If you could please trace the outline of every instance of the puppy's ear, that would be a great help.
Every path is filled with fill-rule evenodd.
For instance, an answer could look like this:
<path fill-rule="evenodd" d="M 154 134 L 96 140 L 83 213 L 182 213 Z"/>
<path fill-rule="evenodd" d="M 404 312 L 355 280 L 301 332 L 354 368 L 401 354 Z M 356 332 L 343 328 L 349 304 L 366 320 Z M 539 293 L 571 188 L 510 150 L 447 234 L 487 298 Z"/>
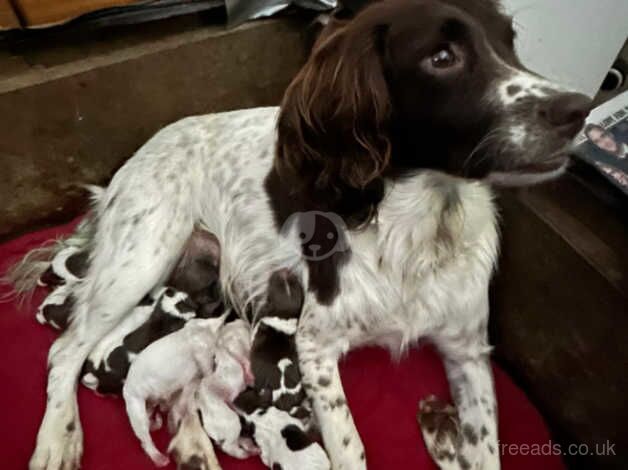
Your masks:
<path fill-rule="evenodd" d="M 371 194 L 390 159 L 391 146 L 388 137 L 388 124 L 391 106 L 381 58 L 387 30 L 373 22 L 352 21 L 347 23 L 336 23 L 322 33 L 307 62 L 286 91 L 278 124 L 278 156 L 275 170 L 287 181 L 294 181 L 318 201 L 333 198 L 328 206 L 318 208 L 341 212 L 332 201 L 347 200 L 347 191 L 359 198 L 364 194 Z"/>

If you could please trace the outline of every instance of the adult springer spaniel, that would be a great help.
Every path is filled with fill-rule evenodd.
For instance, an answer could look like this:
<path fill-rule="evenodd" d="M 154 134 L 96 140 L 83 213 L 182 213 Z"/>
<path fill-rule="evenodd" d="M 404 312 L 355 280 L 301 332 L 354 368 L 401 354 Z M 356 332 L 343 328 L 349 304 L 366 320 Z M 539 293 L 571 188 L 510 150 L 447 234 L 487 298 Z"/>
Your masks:
<path fill-rule="evenodd" d="M 498 231 L 490 184 L 532 184 L 560 175 L 566 166 L 569 143 L 581 127 L 591 105 L 587 97 L 570 92 L 525 70 L 514 53 L 512 23 L 493 0 L 409 0 L 377 2 L 347 22 L 334 22 L 321 35 L 310 58 L 289 87 L 280 108 L 257 108 L 182 119 L 157 133 L 119 170 L 95 207 L 96 226 L 87 274 L 76 288 L 71 324 L 50 350 L 47 407 L 29 468 L 53 470 L 78 468 L 82 451 L 82 435 L 76 400 L 77 378 L 90 351 L 151 289 L 165 281 L 196 224 L 203 223 L 218 239 L 222 248 L 220 278 L 228 302 L 251 321 L 262 308 L 270 275 L 281 269 L 290 269 L 307 289 L 296 337 L 301 371 L 334 470 L 366 469 L 365 452 L 345 400 L 337 363 L 342 354 L 364 344 L 382 344 L 399 353 L 422 337 L 434 343 L 443 357 L 457 410 L 430 399 L 422 404 L 422 429 L 428 449 L 438 464 L 447 469 L 499 469 L 495 401 L 487 344 L 488 286 L 498 250 Z"/>

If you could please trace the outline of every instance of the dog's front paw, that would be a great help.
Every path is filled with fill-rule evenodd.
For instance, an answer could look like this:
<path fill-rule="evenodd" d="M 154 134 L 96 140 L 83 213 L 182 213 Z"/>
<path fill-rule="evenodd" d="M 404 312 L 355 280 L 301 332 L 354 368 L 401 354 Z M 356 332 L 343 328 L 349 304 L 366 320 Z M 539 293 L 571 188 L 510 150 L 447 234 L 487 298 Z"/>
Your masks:
<path fill-rule="evenodd" d="M 460 425 L 456 409 L 455 407 L 433 396 L 430 396 L 420 402 L 419 407 L 419 411 L 417 417 L 427 449 L 430 454 L 435 461 L 442 469 L 449 468 L 459 468 L 457 461 L 458 450 L 460 443 Z"/>
<path fill-rule="evenodd" d="M 491 444 L 489 437 L 488 424 L 474 427 L 469 423 L 461 423 L 457 410 L 454 406 L 431 396 L 420 402 L 419 411 L 417 416 L 425 443 L 428 451 L 441 470 L 499 470 L 500 464 L 495 443 Z"/>
<path fill-rule="evenodd" d="M 76 416 L 63 424 L 44 421 L 38 435 L 36 448 L 29 463 L 29 470 L 75 470 L 79 468 L 83 450 L 83 439 L 82 430 L 78 419 Z"/>

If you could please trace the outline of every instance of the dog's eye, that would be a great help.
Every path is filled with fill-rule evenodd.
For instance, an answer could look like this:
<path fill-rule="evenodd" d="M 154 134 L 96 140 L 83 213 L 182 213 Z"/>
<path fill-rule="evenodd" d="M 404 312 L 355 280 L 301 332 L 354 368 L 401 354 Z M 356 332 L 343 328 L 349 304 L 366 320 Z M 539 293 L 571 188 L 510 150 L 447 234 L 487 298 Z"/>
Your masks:
<path fill-rule="evenodd" d="M 451 48 L 447 47 L 440 50 L 431 56 L 431 62 L 433 67 L 441 69 L 446 68 L 453 66 L 456 62 L 457 58 L 455 54 Z"/>
<path fill-rule="evenodd" d="M 463 65 L 464 59 L 462 48 L 453 43 L 440 46 L 432 53 L 421 61 L 421 67 L 430 74 L 439 75 L 448 75 L 461 70 Z"/>

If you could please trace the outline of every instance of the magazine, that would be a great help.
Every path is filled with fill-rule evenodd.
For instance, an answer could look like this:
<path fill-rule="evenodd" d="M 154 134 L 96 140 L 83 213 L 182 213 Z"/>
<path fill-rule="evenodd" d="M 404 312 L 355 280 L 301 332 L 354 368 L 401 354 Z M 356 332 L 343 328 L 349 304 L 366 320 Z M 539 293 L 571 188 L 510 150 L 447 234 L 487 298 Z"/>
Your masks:
<path fill-rule="evenodd" d="M 576 139 L 575 155 L 595 168 L 613 184 L 628 195 L 628 90 L 618 96 L 594 109 L 587 120 L 586 126 Z"/>

